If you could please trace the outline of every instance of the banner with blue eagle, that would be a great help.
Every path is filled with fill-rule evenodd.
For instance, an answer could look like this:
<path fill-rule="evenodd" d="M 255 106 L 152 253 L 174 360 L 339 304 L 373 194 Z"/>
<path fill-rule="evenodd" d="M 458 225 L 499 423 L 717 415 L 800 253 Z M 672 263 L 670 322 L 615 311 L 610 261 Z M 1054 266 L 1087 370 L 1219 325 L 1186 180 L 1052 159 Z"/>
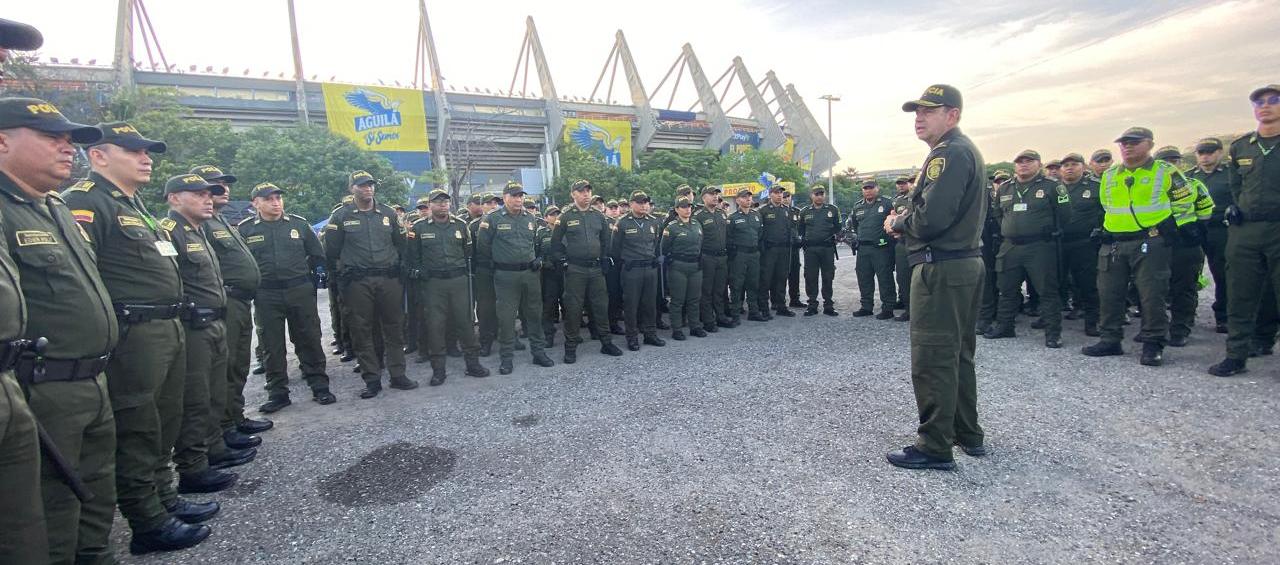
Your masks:
<path fill-rule="evenodd" d="M 322 87 L 329 130 L 340 136 L 351 140 L 364 150 L 379 152 L 388 158 L 397 170 L 420 173 L 431 168 L 424 95 L 422 91 L 409 89 L 325 83 Z"/>
<path fill-rule="evenodd" d="M 614 120 L 565 118 L 564 141 L 572 144 L 595 156 L 610 166 L 619 167 L 628 171 L 632 169 L 632 153 L 631 122 L 627 120 Z"/>

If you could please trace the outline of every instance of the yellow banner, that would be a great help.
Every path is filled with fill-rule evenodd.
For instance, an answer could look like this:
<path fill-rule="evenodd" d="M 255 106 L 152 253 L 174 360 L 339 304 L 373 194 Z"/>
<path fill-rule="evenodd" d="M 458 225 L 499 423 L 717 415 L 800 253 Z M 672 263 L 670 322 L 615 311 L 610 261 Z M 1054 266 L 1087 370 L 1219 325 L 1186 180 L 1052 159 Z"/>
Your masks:
<path fill-rule="evenodd" d="M 422 91 L 394 88 L 324 83 L 322 87 L 329 130 L 354 142 L 363 149 L 373 151 L 430 152 Z"/>
<path fill-rule="evenodd" d="M 564 141 L 570 143 L 596 156 L 608 165 L 618 167 L 628 171 L 632 169 L 631 121 L 613 120 L 566 118 L 565 123 Z"/>
<path fill-rule="evenodd" d="M 737 192 L 742 188 L 748 188 L 754 196 L 758 196 L 765 188 L 763 184 L 756 182 L 750 182 L 746 183 L 728 183 L 721 185 L 722 194 L 729 198 L 736 196 Z M 791 194 L 795 194 L 796 187 L 794 182 L 790 181 L 781 181 L 775 184 L 783 187 Z"/>

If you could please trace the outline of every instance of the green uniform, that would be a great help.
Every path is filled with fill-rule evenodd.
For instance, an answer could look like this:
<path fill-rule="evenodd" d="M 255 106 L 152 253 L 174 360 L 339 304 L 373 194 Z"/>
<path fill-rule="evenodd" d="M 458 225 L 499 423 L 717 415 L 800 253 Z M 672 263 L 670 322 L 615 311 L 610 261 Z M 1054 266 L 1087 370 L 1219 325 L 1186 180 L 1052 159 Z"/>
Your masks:
<path fill-rule="evenodd" d="M 584 306 L 591 308 L 589 316 L 603 344 L 613 343 L 609 329 L 607 309 L 609 300 L 605 272 L 610 266 L 608 254 L 612 225 L 603 213 L 589 207 L 584 211 L 571 204 L 563 210 L 559 221 L 552 232 L 549 254 L 553 262 L 559 262 L 565 265 L 563 298 L 564 306 L 564 329 L 566 348 L 575 347 L 583 341 L 579 334 Z"/>
<path fill-rule="evenodd" d="M 1000 245 L 1000 231 L 999 222 L 993 210 L 997 202 L 994 185 L 987 185 L 986 192 L 988 214 L 983 226 L 981 252 L 984 265 L 984 276 L 981 288 L 982 299 L 977 322 L 977 333 L 983 334 L 994 321 L 998 307 L 999 292 L 997 286 L 996 258 Z M 897 244 L 900 254 L 899 271 L 907 265 L 906 246 L 902 241 Z M 908 290 L 910 276 L 908 271 Z"/>
<path fill-rule="evenodd" d="M 1169 338 L 1185 338 L 1189 336 L 1193 327 L 1198 306 L 1199 280 L 1203 271 L 1205 255 L 1204 248 L 1209 221 L 1213 211 L 1213 203 L 1205 185 L 1195 178 L 1186 178 L 1187 186 L 1196 194 L 1195 215 L 1179 218 L 1179 237 L 1174 238 L 1171 253 L 1168 297 L 1170 322 Z"/>
<path fill-rule="evenodd" d="M 472 253 L 472 243 L 467 224 L 460 219 L 449 217 L 442 221 L 427 217 L 414 222 L 407 231 L 406 267 L 417 282 L 421 294 L 420 303 L 426 305 L 426 336 L 427 352 L 433 364 L 443 363 L 446 352 L 446 336 L 450 335 L 448 324 L 452 325 L 452 334 L 460 339 L 464 354 L 470 359 L 478 358 L 479 347 L 472 322 L 468 292 L 468 261 Z"/>
<path fill-rule="evenodd" d="M 692 220 L 682 221 L 677 217 L 664 228 L 661 241 L 662 254 L 668 259 L 668 287 L 670 294 L 670 324 L 674 331 L 687 327 L 693 328 L 701 326 L 699 303 L 701 299 L 703 273 L 700 264 L 703 233 L 701 224 Z"/>
<path fill-rule="evenodd" d="M 135 533 L 152 530 L 162 525 L 169 516 L 161 502 L 161 493 L 166 490 L 172 496 L 171 452 L 181 427 L 186 368 L 185 329 L 177 318 L 183 292 L 176 251 L 168 232 L 162 229 L 137 194 L 130 196 L 95 172 L 63 193 L 66 203 L 89 238 L 96 253 L 98 272 L 109 293 L 120 324 L 120 340 L 105 370 L 116 429 L 116 492 L 119 509 Z"/>
<path fill-rule="evenodd" d="M 478 240 L 479 228 L 485 218 L 481 216 L 468 222 L 468 228 L 473 244 L 472 279 L 473 298 L 477 321 L 478 339 L 482 349 L 486 349 L 497 340 L 498 333 L 493 261 L 487 250 L 481 249 L 476 244 Z"/>
<path fill-rule="evenodd" d="M 625 330 L 628 341 L 633 341 L 640 333 L 649 338 L 656 335 L 656 301 L 657 273 L 655 268 L 657 264 L 658 220 L 651 217 L 629 214 L 617 221 L 617 230 L 613 237 L 611 254 L 615 263 L 620 268 L 624 307 Z"/>
<path fill-rule="evenodd" d="M 1212 309 L 1216 324 L 1225 324 L 1227 320 L 1227 300 L 1226 249 L 1228 237 L 1228 228 L 1224 213 L 1228 207 L 1234 205 L 1234 200 L 1231 195 L 1229 174 L 1225 165 L 1220 164 L 1207 172 L 1198 167 L 1188 173 L 1188 177 L 1200 181 L 1206 188 L 1215 205 L 1206 227 L 1204 250 L 1214 285 L 1214 299 Z"/>
<path fill-rule="evenodd" d="M 194 225 L 175 211 L 171 211 L 166 219 L 161 221 L 160 226 L 168 231 L 178 252 L 179 265 L 186 300 L 195 306 L 186 322 L 186 381 L 184 391 L 182 425 L 174 455 L 174 464 L 180 474 L 199 472 L 208 468 L 209 459 L 225 454 L 226 448 L 220 424 L 226 409 L 226 386 L 227 343 L 224 323 L 226 298 L 220 265 L 205 234 L 204 225 Z M 171 490 L 163 493 L 177 496 Z M 162 496 L 162 500 L 167 503 L 171 500 Z"/>
<path fill-rule="evenodd" d="M 542 328 L 548 344 L 553 344 L 557 324 L 561 320 L 565 279 L 566 275 L 564 265 L 557 261 L 549 260 L 547 253 L 551 248 L 552 228 L 544 222 L 537 229 L 538 247 L 540 251 L 540 255 L 544 260 L 540 274 L 540 282 L 542 294 Z"/>
<path fill-rule="evenodd" d="M 1244 220 L 1230 226 L 1227 245 L 1228 335 L 1226 346 L 1228 358 L 1244 361 L 1248 356 L 1262 298 L 1269 282 L 1272 293 L 1280 289 L 1280 239 L 1274 236 L 1280 228 L 1280 157 L 1275 150 L 1280 144 L 1280 136 L 1263 137 L 1254 132 L 1238 139 L 1230 145 L 1227 164 L 1231 195 Z"/>
<path fill-rule="evenodd" d="M 911 285 L 911 266 L 908 260 L 907 246 L 902 239 L 894 239 L 894 254 L 895 276 L 897 284 L 896 289 L 896 296 L 899 303 L 894 307 L 906 310 L 905 314 L 909 314 L 910 291 Z M 894 211 L 900 215 L 905 213 L 911 200 L 911 193 L 899 193 L 893 200 Z M 994 317 L 994 303 L 993 301 L 992 317 Z"/>
<path fill-rule="evenodd" d="M 380 388 L 384 356 L 389 377 L 394 381 L 405 378 L 405 366 L 402 327 L 404 290 L 399 277 L 401 250 L 404 244 L 404 232 L 393 209 L 374 200 L 371 210 L 360 210 L 355 203 L 345 205 L 334 212 L 327 227 L 325 249 L 327 258 L 336 263 L 342 283 L 341 291 L 350 315 L 347 322 L 364 381 L 369 388 Z M 375 326 L 380 330 L 383 346 L 383 356 L 378 356 L 373 337 Z"/>
<path fill-rule="evenodd" d="M 791 208 L 783 205 L 775 206 L 771 203 L 767 203 L 758 209 L 762 225 L 760 247 L 760 310 L 787 310 L 786 287 L 790 269 L 795 233 Z"/>
<path fill-rule="evenodd" d="M 513 213 L 503 206 L 484 218 L 478 226 L 477 245 L 481 255 L 491 258 L 493 269 L 493 283 L 496 300 L 497 330 L 501 358 L 509 361 L 514 355 L 516 341 L 515 322 L 520 315 L 528 324 L 529 349 L 534 356 L 542 354 L 545 346 L 544 334 L 533 328 L 541 328 L 542 304 L 540 281 L 534 263 L 539 254 L 537 231 L 540 220 L 532 214 L 524 211 Z"/>
<path fill-rule="evenodd" d="M 1075 309 L 1083 311 L 1086 328 L 1096 326 L 1099 319 L 1097 284 L 1097 259 L 1098 243 L 1091 239 L 1092 232 L 1102 226 L 1104 211 L 1099 202 L 1100 195 L 1098 182 L 1090 177 L 1083 177 L 1076 183 L 1065 185 L 1069 199 L 1070 219 L 1061 225 L 1061 263 L 1070 279 Z"/>
<path fill-rule="evenodd" d="M 226 375 L 227 387 L 225 410 L 220 425 L 224 431 L 233 429 L 244 420 L 244 389 L 248 378 L 254 326 L 252 315 L 252 301 L 262 278 L 258 265 L 238 231 L 219 213 L 205 223 L 205 228 L 208 238 L 221 266 L 227 299 L 226 314 L 224 321 L 228 354 Z"/>
<path fill-rule="evenodd" d="M 983 158 L 968 137 L 956 127 L 943 135 L 927 156 L 918 186 L 912 193 L 909 208 L 895 220 L 894 229 L 903 233 L 913 271 L 910 324 L 912 379 L 920 421 L 915 448 L 929 456 L 952 461 L 952 447 L 955 442 L 970 446 L 982 445 L 984 434 L 978 422 L 974 355 L 976 343 L 974 330 L 984 269 L 980 255 L 981 234 L 987 211 L 984 195 L 986 184 Z"/>
<path fill-rule="evenodd" d="M 745 301 L 748 314 L 759 315 L 760 301 L 760 242 L 762 227 L 759 212 L 750 209 L 745 211 L 737 210 L 730 216 L 726 235 L 730 260 L 730 287 L 731 295 L 727 313 L 736 321 L 740 319 Z"/>
<path fill-rule="evenodd" d="M 5 174 L 0 172 L 0 200 L 3 204 L 3 237 L 18 274 L 28 311 L 23 339 L 48 338 L 48 343 L 40 361 L 30 352 L 19 359 L 15 372 L 31 411 L 94 498 L 82 504 L 49 463 L 41 467 L 40 488 L 51 563 L 111 561 L 109 538 L 115 505 L 115 428 L 103 369 L 120 333 L 107 290 L 97 274 L 92 250 L 60 196 L 52 193 L 40 199 L 31 199 Z"/>
<path fill-rule="evenodd" d="M 264 351 L 266 388 L 269 398 L 287 398 L 289 394 L 285 337 L 286 327 L 304 379 L 314 394 L 330 391 L 312 271 L 326 262 L 324 250 L 309 222 L 300 216 L 285 213 L 278 220 L 268 221 L 258 216 L 248 218 L 238 224 L 237 231 L 243 237 L 262 276 L 262 281 L 254 300 L 255 319 Z"/>
<path fill-rule="evenodd" d="M 875 288 L 878 280 L 881 302 L 881 311 L 891 314 L 897 301 L 893 278 L 895 259 L 891 236 L 885 233 L 883 227 L 884 220 L 894 209 L 893 202 L 886 197 L 878 196 L 872 200 L 860 199 L 851 210 L 850 221 L 854 236 L 858 242 L 855 268 L 860 292 L 860 309 L 865 312 L 873 311 Z"/>
<path fill-rule="evenodd" d="M 801 210 L 798 225 L 799 235 L 803 245 L 805 290 L 810 308 L 817 309 L 819 292 L 826 308 L 833 308 L 833 291 L 832 286 L 834 278 L 836 253 L 835 237 L 841 230 L 841 213 L 835 205 L 825 204 L 821 206 L 808 206 Z M 890 253 L 889 270 L 892 271 L 892 257 Z"/>
<path fill-rule="evenodd" d="M 1020 289 L 1024 280 L 1029 280 L 1040 295 L 1040 318 L 1045 324 L 1045 336 L 1055 338 L 1060 336 L 1062 319 L 1059 290 L 1057 238 L 1062 226 L 1070 222 L 1071 212 L 1067 190 L 1059 182 L 1039 174 L 1025 183 L 1014 177 L 1002 185 L 996 194 L 996 204 L 992 211 L 1000 224 L 1002 242 L 996 258 L 996 267 L 1000 297 L 996 317 L 997 331 L 1012 331 L 1019 307 Z"/>
<path fill-rule="evenodd" d="M 791 307 L 800 305 L 799 297 L 801 281 L 801 256 L 803 251 L 802 242 L 799 236 L 799 227 L 801 219 L 801 209 L 795 206 L 788 206 L 793 235 L 792 249 L 789 255 L 789 265 L 787 275 L 787 293 Z"/>
<path fill-rule="evenodd" d="M 727 301 L 729 266 L 727 244 L 728 216 L 719 206 L 708 207 L 700 205 L 693 214 L 693 220 L 700 224 L 703 232 L 701 255 L 702 284 L 700 303 L 700 320 L 705 329 L 712 330 L 719 324 L 727 322 L 730 315 L 727 309 Z"/>

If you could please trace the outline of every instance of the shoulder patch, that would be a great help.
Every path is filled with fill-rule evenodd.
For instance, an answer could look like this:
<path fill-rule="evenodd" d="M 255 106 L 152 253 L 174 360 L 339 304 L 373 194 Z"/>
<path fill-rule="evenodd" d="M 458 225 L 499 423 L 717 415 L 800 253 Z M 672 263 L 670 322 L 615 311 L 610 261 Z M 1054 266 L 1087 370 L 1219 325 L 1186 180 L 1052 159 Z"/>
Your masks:
<path fill-rule="evenodd" d="M 250 216 L 243 219 L 237 223 L 237 226 L 245 225 L 253 221 L 256 217 L 257 216 Z"/>
<path fill-rule="evenodd" d="M 172 231 L 177 225 L 175 220 L 169 218 L 165 218 L 159 222 L 159 226 L 167 231 Z"/>
<path fill-rule="evenodd" d="M 286 214 L 291 218 L 293 218 L 301 221 L 306 223 L 310 223 L 309 222 L 306 218 L 296 214 Z"/>
<path fill-rule="evenodd" d="M 936 180 L 945 169 L 946 159 L 942 157 L 936 157 L 929 161 L 926 167 L 926 178 L 929 180 Z"/>
<path fill-rule="evenodd" d="M 95 182 L 88 180 L 82 180 L 75 183 L 71 186 L 66 189 L 66 191 L 83 192 L 87 192 L 95 186 Z"/>
<path fill-rule="evenodd" d="M 75 209 L 70 211 L 71 212 L 75 220 L 80 223 L 93 223 L 95 218 L 95 213 L 93 210 Z"/>

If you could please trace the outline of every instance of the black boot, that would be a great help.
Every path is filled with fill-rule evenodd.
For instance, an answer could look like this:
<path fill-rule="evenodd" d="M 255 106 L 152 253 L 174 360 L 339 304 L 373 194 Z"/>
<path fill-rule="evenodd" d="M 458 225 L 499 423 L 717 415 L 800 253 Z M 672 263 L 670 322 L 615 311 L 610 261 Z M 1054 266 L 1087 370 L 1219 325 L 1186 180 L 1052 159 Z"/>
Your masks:
<path fill-rule="evenodd" d="M 1208 371 L 1211 375 L 1222 377 L 1226 377 L 1242 373 L 1247 371 L 1246 366 L 1246 361 L 1232 358 L 1226 358 L 1221 362 L 1210 367 Z"/>
<path fill-rule="evenodd" d="M 328 388 L 319 388 L 313 390 L 313 401 L 314 401 L 321 405 L 328 405 L 336 402 L 336 398 Z"/>
<path fill-rule="evenodd" d="M 257 450 L 256 448 L 237 449 L 227 448 L 220 456 L 208 456 L 208 463 L 210 469 L 218 470 L 243 465 L 253 461 L 256 458 Z"/>
<path fill-rule="evenodd" d="M 438 386 L 444 383 L 446 379 L 445 360 L 444 358 L 431 358 L 432 376 L 429 381 L 429 386 Z"/>
<path fill-rule="evenodd" d="M 231 429 L 223 431 L 223 439 L 227 446 L 234 449 L 243 449 L 256 447 L 262 443 L 261 438 L 255 435 L 244 434 L 235 429 Z"/>
<path fill-rule="evenodd" d="M 576 350 L 576 345 L 572 344 L 566 343 L 564 349 L 564 354 L 562 360 L 564 364 L 571 364 L 575 363 L 577 359 Z"/>
<path fill-rule="evenodd" d="M 266 414 L 274 413 L 292 404 L 287 394 L 283 396 L 279 396 L 269 397 L 268 401 L 259 407 L 259 412 Z"/>
<path fill-rule="evenodd" d="M 1098 337 L 1101 335 L 1097 325 L 1097 321 L 1086 321 L 1084 327 L 1084 332 L 1086 336 L 1093 337 Z"/>
<path fill-rule="evenodd" d="M 236 427 L 241 433 L 250 434 L 258 434 L 272 429 L 274 423 L 270 420 L 265 419 L 261 420 L 256 420 L 248 418 L 244 418 Z"/>
<path fill-rule="evenodd" d="M 204 493 L 212 493 L 228 489 L 237 482 L 238 475 L 234 473 L 207 468 L 201 471 L 189 473 L 180 473 L 177 491 L 181 494 Z"/>
<path fill-rule="evenodd" d="M 695 326 L 691 329 L 689 333 L 691 336 L 700 338 L 707 337 L 707 333 L 704 329 Z"/>
<path fill-rule="evenodd" d="M 543 367 L 553 367 L 555 362 L 546 355 L 545 351 L 538 351 L 532 354 L 532 362 L 536 365 Z"/>
<path fill-rule="evenodd" d="M 149 531 L 133 533 L 129 549 L 131 554 L 137 555 L 160 551 L 174 551 L 192 547 L 200 543 L 211 534 L 211 528 L 206 525 L 192 525 L 184 523 L 175 517 L 170 517 L 159 527 Z"/>
<path fill-rule="evenodd" d="M 1013 338 L 1017 336 L 1012 325 L 1002 326 L 994 325 L 989 328 L 983 337 L 987 339 L 992 339 Z"/>
<path fill-rule="evenodd" d="M 446 349 L 446 356 L 453 358 L 459 358 L 463 357 L 463 353 L 459 348 L 457 343 L 452 341 L 447 344 Z"/>
<path fill-rule="evenodd" d="M 355 353 L 351 350 L 346 350 L 344 354 L 340 358 L 340 362 L 344 363 L 352 361 L 356 359 Z"/>
<path fill-rule="evenodd" d="M 819 312 L 817 303 L 810 303 L 806 308 L 803 315 L 807 317 L 817 315 Z"/>
<path fill-rule="evenodd" d="M 780 316 L 787 317 L 794 317 L 795 313 L 791 310 L 787 308 L 780 308 L 776 310 L 776 314 Z"/>
<path fill-rule="evenodd" d="M 474 356 L 466 356 L 465 359 L 466 366 L 465 373 L 468 376 L 479 378 L 483 378 L 490 375 L 490 371 L 480 364 L 478 357 Z"/>
<path fill-rule="evenodd" d="M 492 349 L 493 341 L 480 341 L 480 357 L 489 357 L 492 353 Z"/>
<path fill-rule="evenodd" d="M 666 342 L 654 334 L 644 336 L 643 341 L 644 344 L 654 346 L 661 347 L 666 345 Z"/>
<path fill-rule="evenodd" d="M 839 316 L 839 313 L 837 312 L 832 304 L 826 304 L 823 310 L 823 314 L 829 316 Z"/>
<path fill-rule="evenodd" d="M 875 318 L 879 320 L 886 320 L 893 319 L 894 315 L 892 310 L 882 310 L 881 312 L 875 315 Z"/>
<path fill-rule="evenodd" d="M 1117 342 L 1099 341 L 1098 343 L 1082 348 L 1082 353 L 1087 356 L 1096 357 L 1113 356 L 1117 356 L 1125 354 L 1121 345 Z"/>
<path fill-rule="evenodd" d="M 638 336 L 627 336 L 626 341 L 628 350 L 633 351 L 640 351 L 640 342 Z"/>
<path fill-rule="evenodd" d="M 908 446 L 899 452 L 891 452 L 886 456 L 889 463 L 898 467 L 910 469 L 926 469 L 949 470 L 956 468 L 953 460 L 947 460 L 927 455 L 919 451 L 913 446 Z"/>
<path fill-rule="evenodd" d="M 500 360 L 499 373 L 501 375 L 510 375 L 513 371 L 513 362 L 511 358 L 503 358 Z"/>
<path fill-rule="evenodd" d="M 366 383 L 366 386 L 364 390 L 360 392 L 359 397 L 362 399 L 370 399 L 379 395 L 381 391 L 381 383 Z"/>
<path fill-rule="evenodd" d="M 676 329 L 672 331 L 672 339 L 678 341 L 683 341 L 687 339 L 685 335 L 681 329 Z"/>
<path fill-rule="evenodd" d="M 852 314 L 853 317 L 864 317 L 873 315 L 873 311 L 869 309 L 865 308 L 861 308 L 853 313 Z"/>
<path fill-rule="evenodd" d="M 1162 354 L 1163 350 L 1163 345 L 1153 342 L 1145 342 L 1140 360 L 1141 365 L 1152 366 L 1160 366 L 1163 362 Z"/>
<path fill-rule="evenodd" d="M 181 498 L 176 497 L 173 503 L 165 505 L 166 511 L 186 524 L 197 524 L 208 520 L 215 516 L 220 510 L 220 506 L 218 502 L 197 503 Z"/>
<path fill-rule="evenodd" d="M 613 356 L 617 357 L 623 355 L 622 351 L 614 344 L 610 341 L 602 344 L 601 349 L 601 353 L 606 355 Z"/>
<path fill-rule="evenodd" d="M 403 390 L 412 390 L 418 388 L 419 384 L 420 383 L 403 376 L 391 378 L 389 386 L 394 389 Z"/>
<path fill-rule="evenodd" d="M 1062 343 L 1060 335 L 1045 335 L 1045 347 L 1048 348 L 1057 349 L 1062 347 Z"/>
<path fill-rule="evenodd" d="M 612 322 L 610 325 L 610 333 L 617 335 L 625 335 L 625 329 L 620 322 Z"/>

